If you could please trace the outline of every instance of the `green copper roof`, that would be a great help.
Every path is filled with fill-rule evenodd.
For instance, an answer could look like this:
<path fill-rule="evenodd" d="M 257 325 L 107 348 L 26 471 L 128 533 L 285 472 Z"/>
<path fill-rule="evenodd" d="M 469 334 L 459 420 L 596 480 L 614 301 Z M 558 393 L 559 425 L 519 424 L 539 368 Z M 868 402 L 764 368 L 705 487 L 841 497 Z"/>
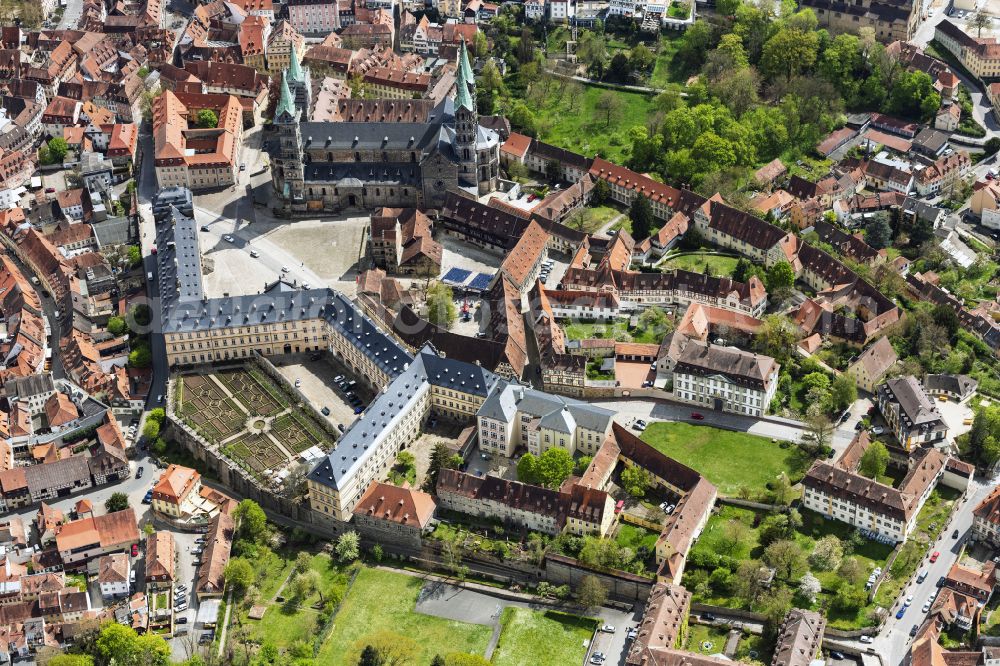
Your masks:
<path fill-rule="evenodd" d="M 287 83 L 288 74 L 287 70 L 283 74 L 280 89 L 280 95 L 275 114 L 275 118 L 279 118 L 283 113 L 287 113 L 294 118 L 297 112 L 294 101 Z"/>
<path fill-rule="evenodd" d="M 474 74 L 470 64 L 464 38 L 462 38 L 460 42 L 459 59 L 459 66 L 464 72 L 465 76 L 468 81 L 474 81 Z"/>
<path fill-rule="evenodd" d="M 291 49 L 291 55 L 288 70 L 288 76 L 294 81 L 299 82 L 303 82 L 303 74 L 296 51 L 293 45 Z"/>
<path fill-rule="evenodd" d="M 464 42 L 460 45 L 459 63 L 457 69 L 456 91 L 455 102 L 456 108 L 464 107 L 470 111 L 475 111 L 474 104 L 469 89 L 469 81 L 472 80 L 466 73 L 467 68 L 471 73 L 471 70 L 465 57 Z"/>

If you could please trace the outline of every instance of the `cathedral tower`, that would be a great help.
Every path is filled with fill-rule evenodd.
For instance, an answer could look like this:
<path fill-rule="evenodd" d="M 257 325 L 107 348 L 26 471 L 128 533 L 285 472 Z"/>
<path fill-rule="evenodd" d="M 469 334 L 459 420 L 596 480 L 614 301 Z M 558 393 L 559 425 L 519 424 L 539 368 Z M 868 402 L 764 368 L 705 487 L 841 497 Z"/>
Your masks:
<path fill-rule="evenodd" d="M 272 168 L 272 182 L 276 195 L 293 205 L 304 203 L 304 168 L 302 157 L 300 122 L 300 111 L 296 105 L 288 84 L 289 74 L 287 69 L 283 74 L 278 101 L 273 122 L 277 130 L 278 148 Z"/>

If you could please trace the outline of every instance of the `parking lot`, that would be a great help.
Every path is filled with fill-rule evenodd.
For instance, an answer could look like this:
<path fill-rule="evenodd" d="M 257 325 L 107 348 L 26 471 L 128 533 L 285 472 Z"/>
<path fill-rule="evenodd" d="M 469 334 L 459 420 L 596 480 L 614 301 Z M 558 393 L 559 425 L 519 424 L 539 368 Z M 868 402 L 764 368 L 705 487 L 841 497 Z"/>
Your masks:
<path fill-rule="evenodd" d="M 311 360 L 311 357 L 303 354 L 283 356 L 274 361 L 279 372 L 291 383 L 300 380 L 299 390 L 316 409 L 320 411 L 325 407 L 331 412 L 325 417 L 334 425 L 342 424 L 345 428 L 357 418 L 352 407 L 344 398 L 343 394 L 335 385 L 335 378 L 342 375 L 349 381 L 358 380 L 330 355 L 325 353 L 317 360 Z M 361 380 L 351 389 L 366 406 L 373 396 L 371 391 Z"/>
<path fill-rule="evenodd" d="M 491 274 L 495 273 L 503 259 L 503 255 L 496 251 L 481 248 L 458 238 L 440 233 L 436 239 L 443 247 L 442 258 L 441 275 L 445 275 L 451 268 L 457 268 L 475 272 Z"/>
<path fill-rule="evenodd" d="M 974 414 L 969 404 L 964 404 L 951 400 L 946 402 L 936 401 L 937 407 L 949 429 L 948 434 L 949 438 L 953 439 L 971 430 L 971 421 L 974 416 Z M 980 400 L 975 395 L 969 402 Z M 970 423 L 966 424 L 967 419 Z"/>

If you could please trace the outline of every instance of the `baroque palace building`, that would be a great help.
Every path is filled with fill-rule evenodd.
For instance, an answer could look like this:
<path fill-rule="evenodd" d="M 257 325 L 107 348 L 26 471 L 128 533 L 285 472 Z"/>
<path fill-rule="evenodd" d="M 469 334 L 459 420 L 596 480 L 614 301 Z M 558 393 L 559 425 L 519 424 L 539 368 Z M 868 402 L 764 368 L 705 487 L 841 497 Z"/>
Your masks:
<path fill-rule="evenodd" d="M 296 83 L 291 69 L 284 71 L 274 120 L 277 138 L 269 146 L 273 165 L 272 182 L 275 194 L 284 212 L 292 215 L 310 212 L 334 212 L 346 209 L 392 207 L 441 208 L 449 191 L 462 190 L 475 197 L 495 191 L 499 175 L 499 133 L 479 124 L 476 102 L 476 84 L 463 42 L 459 49 L 455 96 L 444 100 L 434 108 L 423 122 L 310 122 L 300 117 L 308 115 L 291 89 Z"/>

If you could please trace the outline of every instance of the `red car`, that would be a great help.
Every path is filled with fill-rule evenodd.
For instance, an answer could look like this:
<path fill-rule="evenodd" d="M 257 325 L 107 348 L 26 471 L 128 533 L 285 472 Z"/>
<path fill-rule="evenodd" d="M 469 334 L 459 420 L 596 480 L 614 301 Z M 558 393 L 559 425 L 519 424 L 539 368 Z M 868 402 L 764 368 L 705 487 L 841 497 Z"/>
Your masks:
<path fill-rule="evenodd" d="M 691 414 L 691 418 L 697 420 L 702 420 L 704 419 L 704 415 L 700 413 L 696 412 L 692 412 Z"/>
<path fill-rule="evenodd" d="M 619 514 L 623 510 L 624 504 L 624 500 L 619 500 L 616 504 L 614 512 L 616 513 L 614 514 Z"/>
<path fill-rule="evenodd" d="M 133 544 L 131 550 L 131 556 L 133 557 L 137 557 L 139 552 L 138 545 L 139 544 Z"/>
<path fill-rule="evenodd" d="M 937 550 L 930 556 L 930 562 L 933 563 L 939 558 L 940 554 Z"/>

